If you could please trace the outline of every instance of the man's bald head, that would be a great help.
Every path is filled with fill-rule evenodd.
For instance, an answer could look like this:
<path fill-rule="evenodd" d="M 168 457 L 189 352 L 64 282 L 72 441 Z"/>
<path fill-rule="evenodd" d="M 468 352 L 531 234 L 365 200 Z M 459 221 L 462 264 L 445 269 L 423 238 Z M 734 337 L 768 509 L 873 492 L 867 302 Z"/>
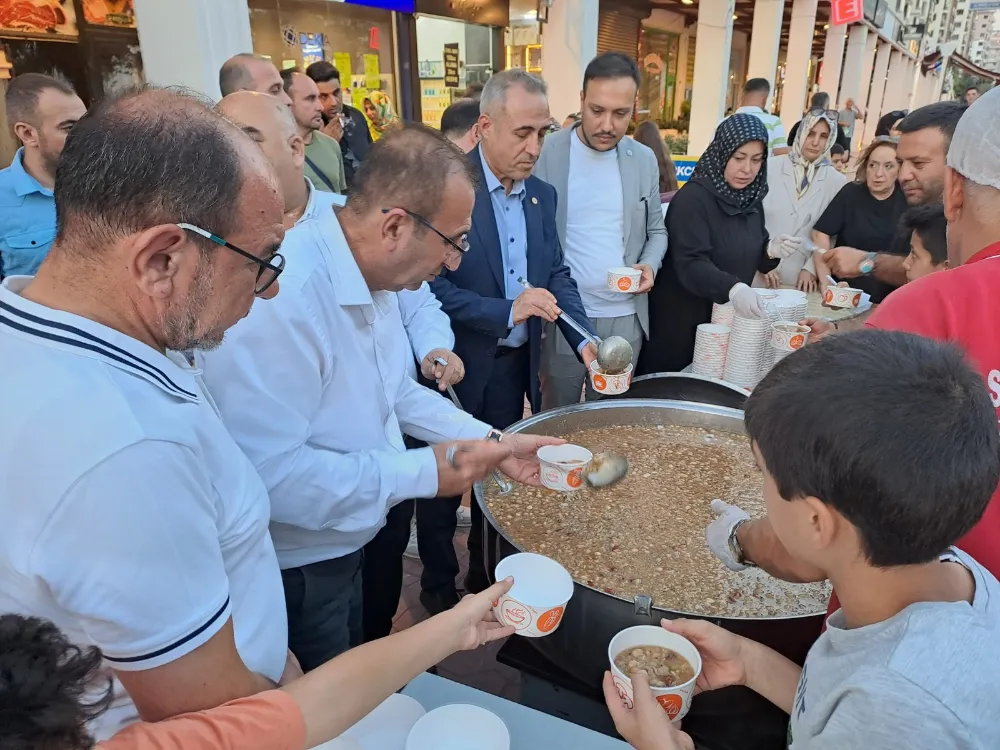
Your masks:
<path fill-rule="evenodd" d="M 218 111 L 239 127 L 259 145 L 277 173 L 282 187 L 286 212 L 296 210 L 306 199 L 304 185 L 304 170 L 305 147 L 290 110 L 273 96 L 249 91 L 240 91 L 224 97 L 217 107 Z"/>
<path fill-rule="evenodd" d="M 219 76 L 220 91 L 224 97 L 239 91 L 254 91 L 274 96 L 287 106 L 292 102 L 284 91 L 280 75 L 275 67 L 268 58 L 250 53 L 242 53 L 232 57 L 223 64 Z"/>

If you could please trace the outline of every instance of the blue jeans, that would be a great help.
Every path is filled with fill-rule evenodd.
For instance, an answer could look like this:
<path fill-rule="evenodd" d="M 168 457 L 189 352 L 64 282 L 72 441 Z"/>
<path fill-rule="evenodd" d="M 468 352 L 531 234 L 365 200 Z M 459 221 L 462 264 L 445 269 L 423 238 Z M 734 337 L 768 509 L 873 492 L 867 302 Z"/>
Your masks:
<path fill-rule="evenodd" d="M 362 554 L 360 550 L 344 557 L 281 571 L 284 588 L 289 632 L 289 648 L 295 655 L 304 671 L 310 671 L 362 642 Z"/>

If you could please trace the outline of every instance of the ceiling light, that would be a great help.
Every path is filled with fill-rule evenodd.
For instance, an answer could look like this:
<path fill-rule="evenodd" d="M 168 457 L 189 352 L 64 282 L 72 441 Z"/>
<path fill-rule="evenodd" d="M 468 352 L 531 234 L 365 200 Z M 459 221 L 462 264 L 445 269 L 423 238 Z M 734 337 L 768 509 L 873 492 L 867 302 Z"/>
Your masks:
<path fill-rule="evenodd" d="M 825 29 L 823 30 L 828 30 L 829 28 L 829 24 L 825 24 L 823 28 Z"/>
<path fill-rule="evenodd" d="M 734 21 L 737 20 L 738 17 L 737 14 L 734 13 L 732 17 L 732 18 Z"/>
<path fill-rule="evenodd" d="M 695 0 L 681 0 L 682 4 L 688 5 L 692 5 L 694 1 Z"/>
<path fill-rule="evenodd" d="M 537 10 L 532 10 L 523 14 L 522 18 L 526 20 L 532 20 L 537 19 L 537 14 L 538 16 Z"/>

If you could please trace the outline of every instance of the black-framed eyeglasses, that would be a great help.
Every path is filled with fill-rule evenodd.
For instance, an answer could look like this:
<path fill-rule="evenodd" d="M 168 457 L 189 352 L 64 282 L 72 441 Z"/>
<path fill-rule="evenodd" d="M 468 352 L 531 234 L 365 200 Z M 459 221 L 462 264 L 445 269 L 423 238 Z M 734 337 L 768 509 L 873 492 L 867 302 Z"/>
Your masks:
<path fill-rule="evenodd" d="M 396 207 L 405 213 L 416 221 L 432 231 L 463 256 L 470 250 L 470 246 L 467 236 L 463 235 L 459 244 L 440 231 L 424 217 L 417 213 L 401 207 Z M 386 214 L 395 209 L 388 208 L 384 208 L 381 213 Z"/>
<path fill-rule="evenodd" d="M 193 232 L 254 262 L 258 267 L 255 289 L 255 295 L 261 295 L 275 282 L 285 267 L 285 257 L 279 253 L 275 253 L 270 262 L 263 260 L 227 241 L 197 226 L 185 223 L 178 223 L 177 226 L 187 231 Z"/>
<path fill-rule="evenodd" d="M 839 111 L 834 109 L 813 108 L 808 111 L 808 115 L 821 116 L 836 122 L 839 120 Z"/>

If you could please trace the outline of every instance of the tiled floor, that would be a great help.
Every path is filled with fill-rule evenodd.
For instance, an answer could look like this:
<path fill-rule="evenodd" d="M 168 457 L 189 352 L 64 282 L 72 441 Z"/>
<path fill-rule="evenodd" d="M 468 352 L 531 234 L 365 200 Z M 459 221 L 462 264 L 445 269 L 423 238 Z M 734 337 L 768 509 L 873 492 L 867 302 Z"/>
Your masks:
<path fill-rule="evenodd" d="M 495 658 L 497 652 L 504 642 L 500 641 L 470 652 L 460 652 L 443 661 L 437 668 L 439 676 L 518 702 L 520 697 L 520 672 L 498 663 Z M 404 557 L 404 576 L 402 596 L 394 622 L 394 630 L 401 630 L 425 619 L 429 616 L 419 600 L 421 563 Z M 454 539 L 462 570 L 457 581 L 463 580 L 468 566 L 468 553 L 466 545 L 469 529 L 461 529 Z"/>

